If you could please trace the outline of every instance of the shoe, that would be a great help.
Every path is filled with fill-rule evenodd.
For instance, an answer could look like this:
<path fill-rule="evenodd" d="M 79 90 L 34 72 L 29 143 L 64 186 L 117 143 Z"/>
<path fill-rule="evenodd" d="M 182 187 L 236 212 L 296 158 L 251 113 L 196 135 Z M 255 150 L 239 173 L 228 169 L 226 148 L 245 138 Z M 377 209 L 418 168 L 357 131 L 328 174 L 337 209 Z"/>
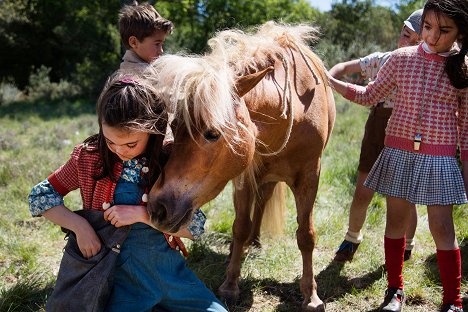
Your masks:
<path fill-rule="evenodd" d="M 337 262 L 341 262 L 352 261 L 354 255 L 359 245 L 359 243 L 353 243 L 349 241 L 345 240 L 344 240 L 339 247 L 338 251 L 337 251 L 333 260 Z"/>
<path fill-rule="evenodd" d="M 412 255 L 412 250 L 406 250 L 405 248 L 404 255 L 404 261 L 410 260 Z"/>
<path fill-rule="evenodd" d="M 463 312 L 463 308 L 461 307 L 456 307 L 452 304 L 446 304 L 442 306 L 440 312 Z"/>
<path fill-rule="evenodd" d="M 384 301 L 380 306 L 380 311 L 395 312 L 401 312 L 405 299 L 404 293 L 402 289 L 394 288 L 388 288 L 386 292 L 385 293 L 385 297 Z"/>

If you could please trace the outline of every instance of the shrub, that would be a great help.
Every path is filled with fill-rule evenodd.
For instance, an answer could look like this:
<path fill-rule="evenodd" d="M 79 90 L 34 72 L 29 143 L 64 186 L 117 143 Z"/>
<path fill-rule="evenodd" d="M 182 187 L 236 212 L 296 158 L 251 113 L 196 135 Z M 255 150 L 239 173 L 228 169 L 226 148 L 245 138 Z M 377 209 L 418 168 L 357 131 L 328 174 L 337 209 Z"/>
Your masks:
<path fill-rule="evenodd" d="M 13 102 L 17 100 L 21 97 L 22 93 L 13 83 L 6 81 L 8 82 L 2 82 L 0 85 L 0 105 L 6 103 L 8 103 Z"/>
<path fill-rule="evenodd" d="M 47 99 L 54 100 L 62 98 L 70 98 L 79 95 L 81 91 L 80 87 L 65 80 L 61 80 L 57 83 L 51 82 L 49 76 L 51 68 L 42 65 L 34 72 L 30 75 L 29 80 L 29 84 L 26 88 L 27 96 L 32 100 L 43 99 Z"/>

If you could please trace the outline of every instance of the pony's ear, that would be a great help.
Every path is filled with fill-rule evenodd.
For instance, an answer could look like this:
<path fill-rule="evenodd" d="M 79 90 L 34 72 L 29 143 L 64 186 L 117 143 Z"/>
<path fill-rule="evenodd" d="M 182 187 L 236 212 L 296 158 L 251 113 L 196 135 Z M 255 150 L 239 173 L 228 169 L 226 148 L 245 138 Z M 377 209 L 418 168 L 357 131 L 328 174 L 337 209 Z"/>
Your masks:
<path fill-rule="evenodd" d="M 243 76 L 237 79 L 236 82 L 236 88 L 238 96 L 241 97 L 243 96 L 256 86 L 264 77 L 266 74 L 274 70 L 274 66 L 270 66 L 258 72 L 257 72 Z"/>

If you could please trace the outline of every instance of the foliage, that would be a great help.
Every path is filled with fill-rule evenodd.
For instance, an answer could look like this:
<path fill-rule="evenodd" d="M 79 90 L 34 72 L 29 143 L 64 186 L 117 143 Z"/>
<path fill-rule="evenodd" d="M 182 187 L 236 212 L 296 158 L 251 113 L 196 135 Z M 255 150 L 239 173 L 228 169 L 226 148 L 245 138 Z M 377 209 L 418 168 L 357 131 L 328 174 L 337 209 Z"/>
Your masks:
<path fill-rule="evenodd" d="M 21 90 L 25 89 L 32 79 L 36 79 L 38 73 L 44 73 L 41 67 L 49 68 L 48 77 L 41 77 L 46 85 L 55 89 L 68 88 L 67 83 L 80 88 L 81 93 L 95 97 L 101 88 L 107 76 L 118 67 L 122 52 L 117 26 L 118 12 L 121 6 L 132 1 L 128 0 L 113 1 L 79 0 L 50 1 L 46 0 L 2 0 L 0 6 L 0 81 L 7 81 Z M 207 47 L 207 41 L 215 32 L 228 28 L 245 29 L 272 20 L 288 23 L 308 23 L 319 27 L 322 31 L 321 40 L 316 48 L 330 66 L 342 61 L 365 55 L 376 50 L 387 51 L 395 48 L 398 34 L 403 19 L 416 8 L 421 6 L 423 0 L 394 0 L 396 11 L 375 4 L 374 0 L 342 0 L 333 2 L 331 12 L 321 12 L 310 6 L 311 0 L 163 0 L 151 2 L 163 16 L 173 21 L 175 25 L 174 33 L 167 39 L 166 50 L 171 53 L 182 51 L 193 53 L 203 53 Z M 28 87 L 29 91 L 40 89 L 37 85 Z M 56 94 L 66 95 L 61 91 Z"/>
<path fill-rule="evenodd" d="M 170 51 L 187 50 L 191 52 L 198 53 L 203 52 L 206 48 L 207 41 L 216 32 L 228 28 L 237 28 L 244 29 L 249 26 L 261 24 L 269 20 L 283 21 L 287 23 L 310 22 L 316 20 L 321 13 L 316 9 L 310 7 L 308 3 L 304 0 L 187 0 L 182 0 L 180 1 L 157 1 L 155 6 L 160 13 L 171 20 L 175 25 L 175 30 L 172 36 L 168 40 Z"/>
<path fill-rule="evenodd" d="M 331 66 L 337 63 L 364 56 L 376 51 L 387 51 L 395 49 L 402 22 L 393 10 L 380 6 L 374 6 L 371 0 L 343 0 L 332 4 L 332 10 L 324 15 L 325 19 L 319 20 L 320 25 L 323 30 L 322 40 L 319 44 L 319 50 L 324 50 L 325 61 Z M 338 56 L 342 56 L 341 60 Z"/>
<path fill-rule="evenodd" d="M 399 14 L 401 20 L 405 20 L 411 13 L 418 9 L 422 9 L 426 1 L 424 0 L 402 0 L 399 5 L 397 5 L 398 10 Z"/>
<path fill-rule="evenodd" d="M 36 70 L 43 65 L 51 69 L 50 74 L 51 81 L 71 80 L 84 86 L 89 91 L 99 89 L 106 77 L 110 73 L 118 66 L 120 49 L 116 26 L 117 13 L 119 9 L 119 3 L 115 1 L 82 0 L 78 1 L 70 0 L 58 1 L 36 0 L 5 0 L 0 2 L 0 58 L 0 77 L 12 77 L 18 87 L 23 88 L 27 85 L 31 72 Z M 86 71 L 79 70 L 86 66 Z"/>
<path fill-rule="evenodd" d="M 56 100 L 62 98 L 69 98 L 79 95 L 81 90 L 80 87 L 71 83 L 67 81 L 61 80 L 57 83 L 50 81 L 49 74 L 51 69 L 46 67 L 42 65 L 42 66 L 32 73 L 29 79 L 29 83 L 26 89 L 28 95 L 30 99 L 38 100 L 39 99 L 45 99 Z"/>
<path fill-rule="evenodd" d="M 0 105 L 5 104 L 3 103 L 8 103 L 19 100 L 22 93 L 21 92 L 13 83 L 6 81 L 0 83 Z"/>

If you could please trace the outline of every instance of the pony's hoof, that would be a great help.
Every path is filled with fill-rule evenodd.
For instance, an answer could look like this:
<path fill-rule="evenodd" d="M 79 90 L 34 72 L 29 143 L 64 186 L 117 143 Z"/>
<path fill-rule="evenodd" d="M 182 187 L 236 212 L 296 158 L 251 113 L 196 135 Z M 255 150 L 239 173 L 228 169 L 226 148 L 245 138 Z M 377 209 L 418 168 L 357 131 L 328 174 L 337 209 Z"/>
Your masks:
<path fill-rule="evenodd" d="M 240 295 L 240 291 L 238 286 L 237 285 L 229 287 L 230 286 L 225 284 L 227 283 L 225 282 L 219 287 L 218 291 L 218 295 L 221 301 L 225 302 L 228 305 L 234 305 L 238 302 Z"/>
<path fill-rule="evenodd" d="M 325 312 L 325 305 L 320 299 L 309 302 L 308 300 L 303 302 L 302 307 L 302 311 L 313 312 Z"/>

